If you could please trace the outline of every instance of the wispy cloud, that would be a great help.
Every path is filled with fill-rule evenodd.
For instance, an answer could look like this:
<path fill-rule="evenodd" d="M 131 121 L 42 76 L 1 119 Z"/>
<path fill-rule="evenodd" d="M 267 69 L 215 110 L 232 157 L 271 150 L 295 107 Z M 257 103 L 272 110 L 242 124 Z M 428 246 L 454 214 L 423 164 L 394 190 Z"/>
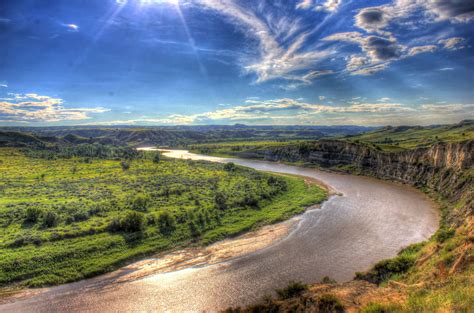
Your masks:
<path fill-rule="evenodd" d="M 65 27 L 70 31 L 74 32 L 78 32 L 79 30 L 79 26 L 75 24 L 61 24 Z"/>
<path fill-rule="evenodd" d="M 444 39 L 438 41 L 439 44 L 443 45 L 444 48 L 450 50 L 456 50 L 464 48 L 463 42 L 464 43 L 465 42 L 464 38 L 458 37 L 453 37 Z"/>
<path fill-rule="evenodd" d="M 319 50 L 307 49 L 306 45 L 310 33 L 304 30 L 298 19 L 290 19 L 286 14 L 268 13 L 264 15 L 258 15 L 250 9 L 241 7 L 236 1 L 226 0 L 199 0 L 198 2 L 205 7 L 213 10 L 226 17 L 235 24 L 249 37 L 257 40 L 259 56 L 254 60 L 246 60 L 243 65 L 245 71 L 257 74 L 257 83 L 278 79 L 306 82 L 317 77 L 310 74 L 318 70 L 317 65 L 335 52 L 334 49 Z"/>
<path fill-rule="evenodd" d="M 88 108 L 65 108 L 63 105 L 63 100 L 59 98 L 53 98 L 48 96 L 44 96 L 32 93 L 27 94 L 11 94 L 7 101 L 5 98 L 0 104 L 0 119 L 5 122 L 47 122 L 74 121 L 88 119 L 90 118 L 89 114 L 103 113 L 109 111 L 108 109 L 102 107 Z"/>

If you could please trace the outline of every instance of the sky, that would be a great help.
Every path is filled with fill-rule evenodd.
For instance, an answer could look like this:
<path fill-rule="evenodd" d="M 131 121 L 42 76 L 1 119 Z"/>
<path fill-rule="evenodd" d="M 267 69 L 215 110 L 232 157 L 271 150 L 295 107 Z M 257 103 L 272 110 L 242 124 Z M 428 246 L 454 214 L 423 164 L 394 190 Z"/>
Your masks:
<path fill-rule="evenodd" d="M 214 124 L 283 125 L 424 125 L 453 123 L 474 118 L 474 0 L 397 0 L 391 1 L 325 0 L 102 0 L 2 0 L 0 6 L 0 126 L 115 125 L 195 125 Z"/>

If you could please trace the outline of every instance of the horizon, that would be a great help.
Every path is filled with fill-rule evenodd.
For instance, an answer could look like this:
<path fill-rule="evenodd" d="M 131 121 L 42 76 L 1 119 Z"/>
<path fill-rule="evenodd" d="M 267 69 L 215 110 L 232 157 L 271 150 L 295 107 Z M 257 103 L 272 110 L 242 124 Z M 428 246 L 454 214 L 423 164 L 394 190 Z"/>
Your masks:
<path fill-rule="evenodd" d="M 370 127 L 456 124 L 463 120 L 474 119 L 474 54 L 472 29 L 474 20 L 473 8 L 457 2 L 444 3 L 423 1 L 367 1 L 311 0 L 285 1 L 181 0 L 106 0 L 99 3 L 53 0 L 46 4 L 36 0 L 17 0 L 0 3 L 0 38 L 5 44 L 0 53 L 0 127 L 97 126 L 107 127 L 230 126 L 237 124 L 252 126 L 364 126 Z"/>

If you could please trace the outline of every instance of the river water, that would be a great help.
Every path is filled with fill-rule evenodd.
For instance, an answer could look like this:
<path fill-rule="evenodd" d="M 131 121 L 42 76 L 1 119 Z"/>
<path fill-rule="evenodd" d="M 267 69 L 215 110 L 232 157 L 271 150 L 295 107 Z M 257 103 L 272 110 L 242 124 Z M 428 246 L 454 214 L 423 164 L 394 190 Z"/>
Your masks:
<path fill-rule="evenodd" d="M 364 271 L 379 260 L 392 257 L 405 246 L 428 239 L 438 228 L 439 217 L 435 206 L 424 194 L 409 186 L 367 177 L 339 174 L 270 162 L 212 157 L 193 154 L 183 150 L 175 150 L 162 153 L 170 157 L 221 162 L 231 162 L 259 170 L 300 175 L 320 180 L 340 195 L 333 196 L 318 209 L 308 211 L 301 215 L 286 235 L 275 243 L 243 255 L 210 265 L 203 264 L 165 273 L 153 273 L 133 279 L 119 279 L 135 271 L 130 267 L 91 279 L 51 288 L 18 298 L 0 306 L 0 312 L 75 312 L 79 311 L 100 312 L 191 312 L 214 311 L 230 306 L 250 304 L 277 288 L 285 287 L 290 280 L 300 280 L 307 283 L 318 282 L 323 276 L 328 276 L 340 282 L 352 279 L 357 271 Z"/>

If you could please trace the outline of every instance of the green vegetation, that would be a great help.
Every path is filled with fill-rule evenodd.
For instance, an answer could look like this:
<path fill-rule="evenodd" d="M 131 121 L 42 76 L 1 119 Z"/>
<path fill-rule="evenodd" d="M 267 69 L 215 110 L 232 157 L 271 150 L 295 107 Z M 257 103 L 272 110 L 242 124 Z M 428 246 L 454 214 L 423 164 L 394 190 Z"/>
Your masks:
<path fill-rule="evenodd" d="M 281 300 L 283 300 L 299 296 L 300 295 L 305 291 L 309 289 L 307 285 L 300 282 L 293 281 L 289 283 L 287 287 L 281 289 L 277 289 L 276 292 L 278 296 Z"/>
<path fill-rule="evenodd" d="M 386 282 L 391 279 L 395 279 L 398 275 L 406 273 L 415 263 L 420 251 L 422 244 L 413 244 L 403 250 L 399 253 L 397 257 L 380 261 L 374 265 L 372 269 L 367 272 L 359 273 L 361 272 L 356 273 L 356 279 L 365 280 L 376 284 L 380 284 Z"/>
<path fill-rule="evenodd" d="M 224 142 L 217 143 L 197 144 L 189 145 L 188 149 L 192 152 L 216 156 L 223 157 L 234 157 L 240 153 L 245 152 L 251 152 L 257 150 L 274 147 L 285 146 L 289 144 L 294 144 L 302 141 L 296 140 L 289 140 L 287 141 L 246 141 Z"/>
<path fill-rule="evenodd" d="M 431 126 L 425 127 L 419 126 L 409 127 L 411 126 L 389 127 L 385 127 L 381 129 L 349 137 L 347 137 L 349 141 L 356 143 L 369 143 L 374 145 L 385 151 L 400 151 L 422 147 L 427 147 L 438 142 L 459 142 L 474 139 L 474 121 L 465 121 L 454 125 Z"/>
<path fill-rule="evenodd" d="M 42 151 L 24 151 L 12 148 L 0 148 L 0 269 L 0 285 L 16 282 L 30 286 L 40 286 L 69 282 L 112 270 L 126 261 L 175 247 L 191 244 L 208 244 L 227 237 L 237 235 L 260 225 L 277 222 L 304 211 L 307 206 L 323 201 L 326 196 L 325 191 L 314 185 L 309 185 L 299 178 L 266 174 L 240 166 L 157 158 L 155 153 L 121 154 L 112 148 L 112 153 L 96 154 L 103 148 L 81 149 L 67 155 L 50 157 Z"/>

